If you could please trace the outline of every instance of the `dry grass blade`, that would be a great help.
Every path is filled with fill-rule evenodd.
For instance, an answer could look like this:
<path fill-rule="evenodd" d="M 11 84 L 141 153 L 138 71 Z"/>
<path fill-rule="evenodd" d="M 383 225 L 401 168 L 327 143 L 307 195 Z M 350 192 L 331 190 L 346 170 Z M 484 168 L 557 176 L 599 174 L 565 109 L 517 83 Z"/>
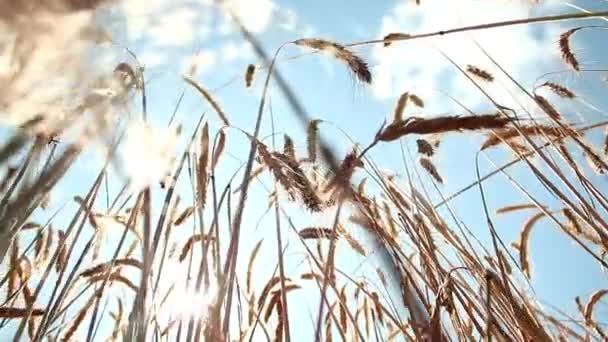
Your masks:
<path fill-rule="evenodd" d="M 420 166 L 432 176 L 438 183 L 443 184 L 443 179 L 439 173 L 435 166 L 430 159 L 424 157 L 420 157 L 422 158 L 419 158 L 419 162 Z"/>
<path fill-rule="evenodd" d="M 494 76 L 490 73 L 487 71 L 477 67 L 469 64 L 468 66 L 467 64 L 466 70 L 467 72 L 481 80 L 488 82 L 493 82 L 494 80 Z"/>
<path fill-rule="evenodd" d="M 187 75 L 183 75 L 183 79 L 200 93 L 211 106 L 218 115 L 220 119 L 225 126 L 231 126 L 226 115 L 217 102 L 205 88 L 204 88 L 194 80 Z"/>
<path fill-rule="evenodd" d="M 250 87 L 251 86 L 253 81 L 254 75 L 256 69 L 255 65 L 251 64 L 250 63 L 247 67 L 245 75 L 245 81 L 246 87 Z"/>
<path fill-rule="evenodd" d="M 488 115 L 465 116 L 446 116 L 427 119 L 416 117 L 412 117 L 399 124 L 394 123 L 386 127 L 378 136 L 378 140 L 383 141 L 393 141 L 409 134 L 420 134 L 420 135 L 460 131 L 467 130 L 496 129 L 504 128 L 511 120 L 496 114 L 486 114 Z"/>
<path fill-rule="evenodd" d="M 531 278 L 531 275 L 529 259 L 529 242 L 530 236 L 532 229 L 537 222 L 545 216 L 545 212 L 541 212 L 534 215 L 529 219 L 524 224 L 520 233 L 520 238 L 518 242 L 521 268 L 527 278 Z"/>
<path fill-rule="evenodd" d="M 332 228 L 313 227 L 309 227 L 303 229 L 298 232 L 298 235 L 303 239 L 334 239 L 336 236 Z"/>
<path fill-rule="evenodd" d="M 253 265 L 256 258 L 259 252 L 263 239 L 260 239 L 256 244 L 251 253 L 248 264 L 246 282 L 246 288 L 247 292 L 251 292 L 251 277 L 253 269 Z"/>
<path fill-rule="evenodd" d="M 308 38 L 304 39 L 300 39 L 293 42 L 297 45 L 304 46 L 316 50 L 331 53 L 336 58 L 347 64 L 350 70 L 356 75 L 359 80 L 369 84 L 372 80 L 372 75 L 366 62 L 360 57 L 355 54 L 345 47 L 337 43 L 322 39 L 312 38 Z"/>
<path fill-rule="evenodd" d="M 593 318 L 593 314 L 595 305 L 600 301 L 602 297 L 608 294 L 608 289 L 602 289 L 595 292 L 590 296 L 588 301 L 584 308 L 584 315 L 586 324 L 590 326 L 592 324 Z"/>

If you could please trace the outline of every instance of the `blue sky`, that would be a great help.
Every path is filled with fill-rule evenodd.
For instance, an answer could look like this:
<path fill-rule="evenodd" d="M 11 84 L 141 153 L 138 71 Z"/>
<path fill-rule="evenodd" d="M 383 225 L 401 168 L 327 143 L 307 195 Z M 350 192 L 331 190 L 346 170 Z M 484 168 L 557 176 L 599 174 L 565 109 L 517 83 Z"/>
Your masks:
<path fill-rule="evenodd" d="M 438 51 L 442 51 L 461 65 L 471 64 L 492 71 L 498 80 L 486 89 L 504 106 L 522 106 L 539 112 L 519 94 L 515 99 L 509 94 L 515 89 L 474 45 L 473 40 L 478 42 L 526 87 L 531 88 L 537 77 L 545 73 L 568 69 L 559 58 L 557 37 L 574 23 L 552 23 L 491 30 L 396 44 L 390 47 L 366 46 L 354 49 L 371 65 L 374 81 L 370 86 L 356 82 L 344 66 L 323 55 L 312 55 L 279 63 L 279 67 L 311 116 L 332 122 L 321 125 L 321 133 L 343 153 L 352 146 L 334 125 L 339 126 L 361 145 L 370 142 L 383 120 L 390 119 L 396 98 L 404 91 L 416 93 L 427 102 L 423 110 L 406 111 L 406 115 L 463 114 L 463 110 L 444 94 L 448 94 L 477 112 L 492 110 L 490 104 Z M 176 120 L 183 125 L 182 139 L 189 136 L 200 114 L 206 110 L 213 137 L 222 124 L 196 93 L 181 81 L 181 76 L 194 62 L 197 66 L 196 80 L 213 91 L 234 126 L 252 131 L 264 73 L 257 73 L 252 88 L 246 88 L 242 79 L 248 63 L 259 63 L 252 50 L 212 1 L 131 0 L 112 7 L 108 16 L 114 44 L 103 47 L 95 60 L 109 69 L 129 57 L 117 46 L 127 46 L 136 53 L 146 70 L 149 114 L 152 124 L 158 127 L 166 126 L 180 92 L 187 91 Z M 320 1 L 233 0 L 228 2 L 249 28 L 271 52 L 282 43 L 304 37 L 320 37 L 347 43 L 377 38 L 391 32 L 419 33 L 473 24 L 576 11 L 564 2 L 543 0 L 542 5 L 532 5 L 533 1 L 450 1 L 422 0 L 422 6 L 415 6 L 415 1 Z M 541 303 L 547 302 L 574 313 L 574 296 L 586 298 L 593 290 L 607 286 L 605 274 L 566 237 L 558 233 L 548 220 L 534 229 L 530 247 L 533 270 L 532 284 Z M 445 196 L 475 180 L 475 154 L 483 135 L 454 135 L 444 137 L 435 162 L 447 183 L 439 188 Z M 571 103 L 558 103 L 572 120 L 591 122 L 603 120 L 606 106 L 604 74 L 578 75 L 568 71 L 542 79 L 563 83 L 583 96 Z M 245 212 L 244 267 L 248 253 L 261 235 L 269 245 L 274 238 L 273 215 L 264 216 L 257 231 L 254 226 L 266 208 L 266 197 L 263 187 L 256 185 Z M 607 37 L 602 31 L 582 31 L 574 40 L 574 47 L 585 68 L 605 69 L 604 53 Z M 94 179 L 98 164 L 96 154 L 90 151 L 60 185 L 54 204 L 58 205 Z M 484 242 L 488 243 L 488 230 L 482 213 L 479 193 L 476 187 L 452 203 L 459 216 Z M 270 99 L 277 131 L 288 133 L 295 139 L 297 152 L 305 153 L 304 133 L 277 89 L 273 88 Z M 499 174 L 484 185 L 490 208 L 525 202 L 525 197 Z M 224 156 L 217 183 L 223 185 L 247 154 L 248 140 L 235 130 L 227 130 L 230 155 Z M 403 175 L 399 144 L 381 144 L 370 154 L 381 167 Z M 517 240 L 521 226 L 530 212 L 492 217 L 505 243 Z M 542 200 L 557 206 L 525 168 L 516 167 L 508 171 Z M 299 216 L 298 227 L 330 225 L 332 217 L 324 216 Z M 267 279 L 274 268 L 274 249 L 270 248 L 258 262 L 272 264 L 260 273 L 260 280 Z M 288 259 L 296 263 L 303 258 L 299 243 L 292 235 Z M 606 1 L 576 1 L 575 5 L 588 9 L 608 9 Z M 508 153 L 493 149 L 486 156 L 499 164 L 511 157 Z M 283 58 L 299 54 L 303 51 L 291 45 L 280 54 Z M 430 179 L 423 175 L 423 186 L 438 200 Z M 355 267 L 360 261 L 347 254 L 344 267 Z M 480 168 L 488 172 L 494 167 L 481 155 Z M 270 119 L 265 115 L 262 136 L 270 133 Z M 594 177 L 600 190 L 607 186 L 605 177 Z M 608 314 L 607 306 L 599 304 L 597 313 Z M 415 140 L 410 138 L 407 145 L 414 153 Z M 139 113 L 136 105 L 130 116 L 134 119 Z M 187 193 L 187 182 L 181 182 L 180 188 Z M 111 186 L 115 192 L 120 184 L 117 180 Z M 603 139 L 596 132 L 592 140 Z M 404 187 L 406 178 L 398 178 Z M 316 298 L 310 308 L 316 309 Z"/>

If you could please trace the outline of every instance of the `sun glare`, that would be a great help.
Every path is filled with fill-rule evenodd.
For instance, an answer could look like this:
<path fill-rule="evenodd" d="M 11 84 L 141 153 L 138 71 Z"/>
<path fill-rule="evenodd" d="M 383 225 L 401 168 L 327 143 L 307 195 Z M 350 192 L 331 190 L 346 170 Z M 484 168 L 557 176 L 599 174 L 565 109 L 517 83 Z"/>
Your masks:
<path fill-rule="evenodd" d="M 192 318 L 205 320 L 206 318 L 209 306 L 213 303 L 215 292 L 215 286 L 211 285 L 208 289 L 204 289 L 197 291 L 192 283 L 189 288 L 182 284 L 176 284 L 172 289 L 165 302 L 157 308 L 157 318 L 161 326 L 171 324 L 172 321 L 184 321 Z"/>

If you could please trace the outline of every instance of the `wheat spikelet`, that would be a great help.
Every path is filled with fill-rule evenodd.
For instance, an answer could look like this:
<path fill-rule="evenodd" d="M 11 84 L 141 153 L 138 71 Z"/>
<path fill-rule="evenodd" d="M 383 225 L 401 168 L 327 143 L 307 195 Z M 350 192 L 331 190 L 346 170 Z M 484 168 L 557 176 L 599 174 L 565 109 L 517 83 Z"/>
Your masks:
<path fill-rule="evenodd" d="M 605 165 L 604 163 L 598 155 L 591 150 L 590 149 L 585 151 L 584 150 L 584 155 L 587 162 L 594 172 L 601 175 L 606 173 L 606 170 L 604 166 Z"/>
<path fill-rule="evenodd" d="M 404 33 L 390 33 L 386 35 L 385 35 L 383 39 L 384 40 L 383 45 L 385 47 L 387 47 L 391 45 L 393 40 L 406 39 L 411 36 L 411 35 Z"/>
<path fill-rule="evenodd" d="M 315 119 L 310 121 L 307 128 L 307 143 L 308 161 L 312 162 L 316 162 L 318 151 L 318 124 L 323 121 L 319 119 Z"/>
<path fill-rule="evenodd" d="M 572 35 L 576 32 L 582 28 L 580 27 L 578 28 L 574 28 L 567 31 L 561 34 L 559 40 L 559 45 L 561 56 L 565 63 L 572 67 L 576 71 L 580 71 L 579 63 L 577 59 L 572 51 L 570 44 L 570 40 Z"/>
<path fill-rule="evenodd" d="M 253 267 L 254 262 L 260 249 L 263 239 L 260 239 L 256 244 L 254 248 L 251 253 L 248 264 L 246 280 L 246 288 L 247 292 L 251 292 L 251 278 Z"/>
<path fill-rule="evenodd" d="M 424 108 L 425 105 L 423 100 L 418 96 L 416 94 L 410 93 L 409 96 L 409 98 L 414 105 L 420 108 Z"/>
<path fill-rule="evenodd" d="M 250 63 L 247 67 L 245 75 L 245 81 L 246 87 L 250 87 L 252 85 L 253 77 L 254 79 L 254 74 L 256 69 L 255 65 L 251 64 Z"/>
<path fill-rule="evenodd" d="M 284 137 L 283 154 L 294 160 L 296 160 L 295 152 L 294 143 L 290 136 L 284 133 Z"/>
<path fill-rule="evenodd" d="M 287 323 L 284 321 L 284 317 L 282 313 L 283 311 L 283 303 L 281 299 L 277 304 L 276 306 L 277 318 L 278 320 L 277 325 L 275 331 L 275 342 L 283 342 L 283 333 L 284 325 Z"/>
<path fill-rule="evenodd" d="M 608 294 L 608 289 L 602 289 L 595 292 L 590 296 L 588 301 L 584 308 L 584 313 L 585 321 L 588 326 L 592 325 L 594 307 L 601 299 L 604 295 Z"/>
<path fill-rule="evenodd" d="M 22 225 L 20 229 L 23 230 L 28 230 L 40 228 L 41 226 L 40 224 L 33 222 L 27 222 Z"/>
<path fill-rule="evenodd" d="M 494 76 L 490 73 L 487 71 L 477 67 L 470 64 L 466 66 L 466 71 L 472 75 L 475 76 L 481 80 L 488 82 L 493 82 L 494 80 Z"/>
<path fill-rule="evenodd" d="M 304 46 L 315 50 L 328 52 L 334 55 L 339 60 L 347 64 L 351 71 L 362 81 L 369 84 L 372 80 L 372 75 L 366 62 L 360 57 L 356 55 L 345 47 L 336 43 L 327 40 L 312 38 L 307 38 L 294 41 L 296 45 Z"/>
<path fill-rule="evenodd" d="M 213 152 L 211 167 L 212 170 L 215 170 L 216 167 L 218 162 L 224 151 L 226 138 L 224 130 L 220 130 L 218 134 L 218 139 L 216 144 L 214 145 Z"/>
<path fill-rule="evenodd" d="M 504 141 L 519 137 L 521 136 L 519 132 L 516 128 L 507 128 L 494 131 L 488 135 L 487 140 L 481 145 L 480 151 L 500 144 Z M 522 133 L 527 136 L 545 135 L 556 138 L 565 137 L 566 135 L 563 130 L 556 126 L 536 125 L 532 125 L 528 126 L 522 126 L 519 128 Z"/>
<path fill-rule="evenodd" d="M 264 319 L 267 323 L 273 311 L 278 302 L 282 299 L 281 298 L 280 292 L 273 292 L 273 294 L 266 308 L 264 315 Z"/>
<path fill-rule="evenodd" d="M 18 275 L 19 251 L 19 240 L 17 235 L 13 241 L 11 245 L 10 261 L 10 265 L 8 277 L 8 290 L 7 297 L 14 293 L 17 287 Z"/>
<path fill-rule="evenodd" d="M 332 228 L 313 227 L 309 227 L 303 229 L 298 232 L 298 235 L 303 239 L 334 239 L 336 236 Z"/>
<path fill-rule="evenodd" d="M 394 123 L 398 123 L 403 121 L 403 113 L 407 104 L 409 97 L 409 96 L 408 92 L 404 92 L 399 98 L 396 105 L 395 110 L 394 108 L 393 121 Z"/>
<path fill-rule="evenodd" d="M 264 304 L 268 295 L 274 286 L 278 284 L 280 282 L 281 278 L 276 276 L 269 279 L 258 298 L 258 307 L 262 308 Z M 286 282 L 291 280 L 289 278 L 285 278 Z"/>
<path fill-rule="evenodd" d="M 45 261 L 49 258 L 51 250 L 54 240 L 54 232 L 55 232 L 51 225 L 47 229 L 47 234 L 42 255 L 42 260 Z"/>
<path fill-rule="evenodd" d="M 383 324 L 384 324 L 384 317 L 383 308 L 380 302 L 378 294 L 374 291 L 371 295 L 372 295 L 372 299 L 377 316 L 378 321 Z"/>
<path fill-rule="evenodd" d="M 7 171 L 2 180 L 0 183 L 0 193 L 4 193 L 7 189 L 10 182 L 11 183 L 13 179 L 17 174 L 18 170 L 16 167 L 9 167 L 8 166 Z"/>
<path fill-rule="evenodd" d="M 67 254 L 68 250 L 67 245 L 67 239 L 64 231 L 59 229 L 58 234 L 58 244 L 56 252 L 58 256 L 56 262 L 56 272 L 60 273 L 59 272 L 64 269 L 68 261 L 67 259 L 68 255 Z"/>
<path fill-rule="evenodd" d="M 205 123 L 202 132 L 201 136 L 200 149 L 200 155 L 198 159 L 197 172 L 197 190 L 199 205 L 204 209 L 206 202 L 206 196 L 208 184 L 208 180 L 209 146 L 209 130 L 208 123 Z"/>
<path fill-rule="evenodd" d="M 396 187 L 389 183 L 387 183 L 387 191 L 392 197 L 393 202 L 399 207 L 404 208 L 402 209 L 410 210 L 411 208 L 410 204 L 408 202 L 401 192 L 401 191 L 396 188 Z"/>
<path fill-rule="evenodd" d="M 200 93 L 211 106 L 218 115 L 221 121 L 223 122 L 224 126 L 231 126 L 226 115 L 217 102 L 205 88 L 204 88 L 194 80 L 187 75 L 183 75 L 183 79 Z"/>
<path fill-rule="evenodd" d="M 340 326 L 343 332 L 347 333 L 348 329 L 347 318 L 347 303 L 346 294 L 345 289 L 346 291 L 346 286 L 343 286 L 340 291 L 339 298 L 339 316 Z"/>
<path fill-rule="evenodd" d="M 359 254 L 364 257 L 366 256 L 366 252 L 362 244 L 361 244 L 355 239 L 351 235 L 346 228 L 341 225 L 338 226 L 339 234 L 340 236 L 344 238 L 351 248 L 352 249 Z"/>
<path fill-rule="evenodd" d="M 561 118 L 560 114 L 557 110 L 547 99 L 540 95 L 536 94 L 535 93 L 534 98 L 534 99 L 544 112 L 552 118 L 557 120 Z"/>
<path fill-rule="evenodd" d="M 443 184 L 443 179 L 439 173 L 438 172 L 435 166 L 430 159 L 424 157 L 420 157 L 422 158 L 419 158 L 419 162 L 420 166 L 428 172 L 438 183 Z"/>
<path fill-rule="evenodd" d="M 502 207 L 496 210 L 497 215 L 498 214 L 503 214 L 526 209 L 531 209 L 536 208 L 536 204 L 520 204 L 516 205 L 513 205 Z"/>
<path fill-rule="evenodd" d="M 604 134 L 604 141 L 603 152 L 605 156 L 608 156 L 608 128 L 607 128 Z"/>
<path fill-rule="evenodd" d="M 179 257 L 179 262 L 182 262 L 186 257 L 192 248 L 195 242 L 205 241 L 209 240 L 207 239 L 214 240 L 214 238 L 203 234 L 195 234 L 191 236 L 190 236 L 187 241 L 184 245 L 181 250 L 181 253 Z"/>
<path fill-rule="evenodd" d="M 356 169 L 364 166 L 362 162 L 357 155 L 355 150 L 350 151 L 342 161 L 335 174 L 326 185 L 323 191 L 326 193 L 332 192 L 338 195 L 337 197 L 340 198 L 345 195 L 352 194 L 350 183 L 350 181 Z"/>
<path fill-rule="evenodd" d="M 579 233 L 579 234 L 583 232 L 583 230 L 578 220 L 572 211 L 568 208 L 563 208 L 562 212 L 566 218 L 569 224 L 575 232 Z"/>
<path fill-rule="evenodd" d="M 534 215 L 529 219 L 525 223 L 520 233 L 520 238 L 518 244 L 519 248 L 518 248 L 520 256 L 520 265 L 523 271 L 527 278 L 531 278 L 530 270 L 529 255 L 529 240 L 531 231 L 534 226 L 539 220 L 546 215 L 542 212 L 541 212 Z"/>
<path fill-rule="evenodd" d="M 362 309 L 364 316 L 365 328 L 367 337 L 369 337 L 370 327 L 369 307 L 368 301 L 367 297 L 364 297 L 363 303 L 362 305 Z"/>
<path fill-rule="evenodd" d="M 80 273 L 80 277 L 90 277 L 110 270 L 110 266 L 112 265 L 112 261 L 102 263 L 94 266 Z M 115 259 L 113 262 L 113 267 L 126 266 L 132 266 L 140 269 L 144 266 L 139 260 L 132 258 L 123 258 L 119 259 Z"/>
<path fill-rule="evenodd" d="M 96 298 L 101 295 L 101 292 L 96 291 L 89 299 L 82 309 L 81 308 L 76 316 L 71 322 L 66 332 L 61 340 L 65 342 L 70 341 L 83 321 L 86 315 L 92 306 Z"/>
<path fill-rule="evenodd" d="M 254 317 L 256 313 L 255 308 L 256 310 L 255 303 L 255 296 L 253 291 L 247 300 L 248 304 L 248 324 L 250 325 L 253 323 Z"/>
<path fill-rule="evenodd" d="M 23 318 L 28 314 L 28 310 L 25 308 L 10 307 L 4 306 L 0 308 L 0 318 L 6 319 Z M 31 316 L 41 316 L 45 314 L 45 311 L 41 309 L 33 309 Z"/>
<path fill-rule="evenodd" d="M 454 131 L 492 129 L 499 129 L 504 127 L 512 120 L 502 117 L 497 114 L 486 114 L 488 115 L 464 116 L 446 116 L 427 119 L 416 117 L 412 117 L 405 121 L 399 124 L 394 123 L 385 127 L 383 131 L 378 135 L 378 140 L 383 141 L 393 141 L 409 134 L 421 134 L 419 135 L 441 133 Z"/>
<path fill-rule="evenodd" d="M 554 82 L 550 82 L 548 81 L 541 84 L 541 87 L 545 87 L 547 88 L 557 95 L 563 98 L 574 99 L 576 96 L 574 92 L 564 86 Z"/>
<path fill-rule="evenodd" d="M 434 149 L 433 147 L 427 140 L 423 139 L 417 139 L 416 141 L 418 153 L 430 157 L 434 155 Z"/>
<path fill-rule="evenodd" d="M 325 333 L 325 340 L 323 341 L 332 342 L 333 342 L 332 331 L 332 321 L 330 320 L 326 320 L 325 325 L 325 330 L 324 335 Z"/>
<path fill-rule="evenodd" d="M 387 281 L 384 273 L 380 268 L 376 267 L 375 270 L 381 282 L 384 287 L 387 287 Z"/>
<path fill-rule="evenodd" d="M 174 220 L 173 225 L 178 226 L 184 223 L 194 212 L 194 208 L 193 206 L 189 206 Z"/>
<path fill-rule="evenodd" d="M 108 280 L 110 282 L 115 282 L 120 283 L 126 286 L 132 290 L 136 293 L 139 291 L 139 287 L 137 286 L 130 280 L 124 276 L 118 271 L 115 271 L 109 275 Z M 90 283 L 102 282 L 106 280 L 107 274 L 98 274 L 87 278 Z"/>
<path fill-rule="evenodd" d="M 262 163 L 271 171 L 273 175 L 276 180 L 284 189 L 288 194 L 290 199 L 293 200 L 295 199 L 294 188 L 293 184 L 291 180 L 283 171 L 283 169 L 276 158 L 269 152 L 267 146 L 260 141 L 258 141 L 258 154 L 261 158 Z"/>
<path fill-rule="evenodd" d="M 274 152 L 272 156 L 282 163 L 286 169 L 284 173 L 290 180 L 290 182 L 297 191 L 307 208 L 312 211 L 317 212 L 322 210 L 322 201 L 318 196 L 313 186 L 295 159 L 291 158 L 285 154 Z"/>
<path fill-rule="evenodd" d="M 42 229 L 39 229 L 36 235 L 36 238 L 34 246 L 34 257 L 35 263 L 41 262 L 42 254 L 46 240 L 46 237 L 47 231 Z"/>

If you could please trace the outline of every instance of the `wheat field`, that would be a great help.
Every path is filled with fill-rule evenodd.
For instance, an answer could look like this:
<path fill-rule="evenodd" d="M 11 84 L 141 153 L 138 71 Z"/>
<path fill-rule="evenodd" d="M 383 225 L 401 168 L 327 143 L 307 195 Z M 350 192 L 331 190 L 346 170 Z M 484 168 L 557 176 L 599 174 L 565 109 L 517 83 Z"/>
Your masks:
<path fill-rule="evenodd" d="M 605 276 L 608 248 L 608 205 L 606 181 L 608 170 L 608 123 L 603 111 L 589 104 L 606 89 L 606 69 L 590 67 L 576 45 L 583 35 L 605 31 L 608 11 L 575 11 L 421 32 L 393 32 L 364 41 L 340 42 L 319 36 L 301 37 L 271 47 L 263 44 L 233 8 L 220 1 L 212 5 L 229 19 L 236 35 L 251 48 L 252 57 L 223 86 L 207 84 L 194 65 L 177 76 L 178 99 L 169 98 L 170 113 L 155 111 L 154 79 L 132 47 L 118 45 L 103 23 L 113 22 L 111 7 L 120 1 L 48 0 L 40 1 L 0 1 L 0 114 L 3 118 L 0 153 L 0 335 L 5 340 L 58 341 L 512 341 L 607 341 L 608 285 L 564 299 L 575 311 L 545 303 L 544 287 L 536 287 L 538 274 L 557 272 L 576 281 L 589 267 Z M 533 85 L 519 81 L 483 44 L 476 44 L 489 66 L 457 62 L 439 48 L 435 52 L 468 85 L 464 91 L 478 95 L 489 110 L 479 111 L 452 97 L 450 113 L 423 114 L 443 95 L 402 88 L 388 112 L 361 118 L 367 139 L 359 140 L 332 115 L 310 114 L 311 98 L 298 88 L 309 80 L 292 79 L 286 67 L 302 62 L 329 63 L 355 86 L 335 93 L 364 91 L 376 81 L 376 67 L 365 54 L 366 48 L 390 49 L 482 32 L 568 23 L 569 27 L 550 39 L 562 70 L 538 75 Z M 559 265 L 544 271 L 541 250 L 551 249 L 551 239 L 559 239 L 583 266 Z M 568 86 L 560 76 L 582 79 L 603 78 L 603 88 Z M 518 106 L 512 109 L 492 94 L 494 87 L 512 89 Z M 100 46 L 122 55 L 110 69 L 101 66 Z M 250 91 L 250 100 L 220 96 L 224 88 Z M 451 180 L 464 171 L 474 178 L 448 191 Z M 459 164 L 447 163 L 447 151 L 467 153 Z M 247 104 L 248 111 L 236 114 L 229 109 L 239 100 Z M 183 96 L 192 96 L 196 110 L 182 110 Z M 559 295 L 573 292 L 557 282 L 550 287 Z M 286 115 L 292 117 L 291 125 L 279 125 Z M 425 1 L 407 1 L 409 6 L 423 6 Z"/>

